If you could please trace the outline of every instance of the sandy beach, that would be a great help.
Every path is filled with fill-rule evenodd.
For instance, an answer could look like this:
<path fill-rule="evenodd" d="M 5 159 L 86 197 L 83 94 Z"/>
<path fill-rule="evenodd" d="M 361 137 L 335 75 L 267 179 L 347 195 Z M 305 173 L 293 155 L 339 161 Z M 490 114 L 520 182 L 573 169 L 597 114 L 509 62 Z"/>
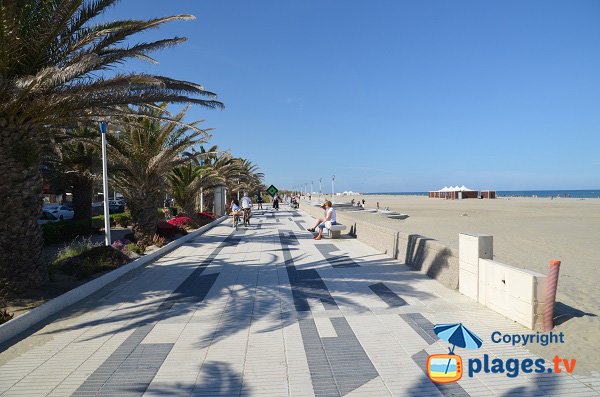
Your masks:
<path fill-rule="evenodd" d="M 552 356 L 556 354 L 578 358 L 578 370 L 598 370 L 596 354 L 600 349 L 600 271 L 600 199 L 501 198 L 493 200 L 454 200 L 434 199 L 418 196 L 367 195 L 361 196 L 338 198 L 338 202 L 365 198 L 367 208 L 374 208 L 378 202 L 381 209 L 387 207 L 410 216 L 404 220 L 395 220 L 372 214 L 358 213 L 353 216 L 366 217 L 376 223 L 408 233 L 419 234 L 433 238 L 452 248 L 458 248 L 458 234 L 462 232 L 476 232 L 494 235 L 494 259 L 507 264 L 547 274 L 550 259 L 562 260 L 557 297 L 557 311 L 569 311 L 571 315 L 560 320 L 557 330 L 565 333 L 565 344 L 533 349 L 541 354 Z"/>

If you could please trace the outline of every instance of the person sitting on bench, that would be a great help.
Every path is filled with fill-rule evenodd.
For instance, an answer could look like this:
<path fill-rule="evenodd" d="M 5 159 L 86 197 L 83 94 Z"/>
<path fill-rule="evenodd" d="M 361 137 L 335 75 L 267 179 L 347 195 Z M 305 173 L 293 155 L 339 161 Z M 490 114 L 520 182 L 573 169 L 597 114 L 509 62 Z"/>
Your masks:
<path fill-rule="evenodd" d="M 311 232 L 315 232 L 315 231 L 318 226 L 319 225 L 325 221 L 325 218 L 327 214 L 326 205 L 324 202 L 320 207 L 320 208 L 324 210 L 324 214 L 322 218 L 318 218 L 315 224 L 312 228 L 306 229 Z"/>
<path fill-rule="evenodd" d="M 321 240 L 322 238 L 323 231 L 326 227 L 329 228 L 333 225 L 336 225 L 336 212 L 332 205 L 331 201 L 326 201 L 325 204 L 326 215 L 324 220 L 317 227 L 319 228 L 318 235 L 313 239 L 317 240 Z"/>

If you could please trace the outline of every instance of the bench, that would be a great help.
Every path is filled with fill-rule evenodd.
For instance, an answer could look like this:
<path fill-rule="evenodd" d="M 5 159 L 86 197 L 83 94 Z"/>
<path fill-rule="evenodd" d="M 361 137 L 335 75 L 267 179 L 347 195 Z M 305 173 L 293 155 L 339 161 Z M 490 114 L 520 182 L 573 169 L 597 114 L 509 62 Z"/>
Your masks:
<path fill-rule="evenodd" d="M 327 228 L 329 235 L 330 239 L 336 239 L 341 237 L 341 232 L 347 228 L 346 226 L 338 223 L 338 224 L 330 226 L 331 227 Z"/>

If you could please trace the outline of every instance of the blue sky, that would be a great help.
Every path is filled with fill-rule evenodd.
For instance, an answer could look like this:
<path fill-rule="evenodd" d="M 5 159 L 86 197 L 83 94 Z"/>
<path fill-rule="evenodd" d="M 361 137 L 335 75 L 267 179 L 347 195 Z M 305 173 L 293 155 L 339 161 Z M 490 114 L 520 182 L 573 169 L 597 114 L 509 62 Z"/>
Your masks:
<path fill-rule="evenodd" d="M 132 62 L 126 67 L 194 81 L 217 93 L 227 107 L 222 111 L 194 108 L 189 119 L 205 119 L 204 126 L 214 128 L 212 143 L 257 163 L 266 175 L 266 181 L 284 189 L 313 180 L 317 189 L 319 176 L 329 191 L 331 175 L 336 174 L 336 189 L 367 192 L 424 191 L 455 184 L 500 190 L 600 188 L 600 1 L 586 1 L 446 1 L 263 0 L 213 1 L 186 0 L 124 0 L 107 14 L 109 18 L 145 18 L 181 13 L 194 14 L 197 21 L 171 23 L 138 39 L 143 40 L 177 35 L 190 38 L 184 45 L 155 54 L 160 65 Z"/>

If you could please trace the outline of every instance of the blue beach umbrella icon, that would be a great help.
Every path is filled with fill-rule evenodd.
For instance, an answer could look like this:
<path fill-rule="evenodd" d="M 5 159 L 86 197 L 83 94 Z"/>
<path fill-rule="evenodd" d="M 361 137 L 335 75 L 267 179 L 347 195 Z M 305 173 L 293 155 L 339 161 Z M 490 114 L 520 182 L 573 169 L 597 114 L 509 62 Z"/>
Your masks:
<path fill-rule="evenodd" d="M 454 347 L 458 346 L 462 348 L 473 349 L 478 349 L 483 343 L 481 339 L 475 334 L 460 323 L 458 324 L 445 324 L 435 325 L 433 330 L 439 338 L 453 344 L 452 348 L 449 348 L 449 354 L 454 355 Z M 445 373 L 447 373 L 451 362 L 449 358 Z"/>
<path fill-rule="evenodd" d="M 451 354 L 453 354 L 454 348 L 457 346 L 468 349 L 478 349 L 483 343 L 479 337 L 460 323 L 458 324 L 442 324 L 434 326 L 434 331 L 439 338 L 448 342 L 453 345 L 451 349 L 449 348 Z"/>

